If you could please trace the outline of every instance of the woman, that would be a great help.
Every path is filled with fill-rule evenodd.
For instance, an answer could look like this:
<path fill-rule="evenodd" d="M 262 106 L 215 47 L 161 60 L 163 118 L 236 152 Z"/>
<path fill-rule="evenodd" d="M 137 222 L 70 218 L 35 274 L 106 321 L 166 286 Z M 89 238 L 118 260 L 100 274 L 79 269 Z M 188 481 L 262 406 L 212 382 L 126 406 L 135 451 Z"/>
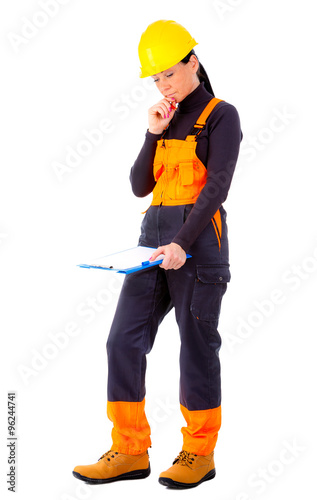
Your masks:
<path fill-rule="evenodd" d="M 238 114 L 234 106 L 214 97 L 209 80 L 193 49 L 197 44 L 186 29 L 173 21 L 160 20 L 150 25 L 142 35 L 139 46 L 141 78 L 151 76 L 164 98 L 148 110 L 149 125 L 143 146 L 131 170 L 130 179 L 134 195 L 144 197 L 153 191 L 153 200 L 143 219 L 139 245 L 157 248 L 151 259 L 164 254 L 162 265 L 129 275 L 125 278 L 107 343 L 108 365 L 108 393 L 107 414 L 113 425 L 111 450 L 103 455 L 96 464 L 76 467 L 73 472 L 74 476 L 90 483 L 103 483 L 122 479 L 147 477 L 151 471 L 147 449 L 151 446 L 150 428 L 144 412 L 146 356 L 152 348 L 158 327 L 166 314 L 174 307 L 181 339 L 180 362 L 180 407 L 187 424 L 181 429 L 183 436 L 183 448 L 171 467 L 160 475 L 159 482 L 164 485 L 179 488 L 193 487 L 215 476 L 214 451 L 221 422 L 221 394 L 219 352 L 221 341 L 217 328 L 222 298 L 230 281 L 226 213 L 222 205 L 227 196 L 238 155 L 242 136 Z M 186 260 L 187 251 L 192 257 Z"/>

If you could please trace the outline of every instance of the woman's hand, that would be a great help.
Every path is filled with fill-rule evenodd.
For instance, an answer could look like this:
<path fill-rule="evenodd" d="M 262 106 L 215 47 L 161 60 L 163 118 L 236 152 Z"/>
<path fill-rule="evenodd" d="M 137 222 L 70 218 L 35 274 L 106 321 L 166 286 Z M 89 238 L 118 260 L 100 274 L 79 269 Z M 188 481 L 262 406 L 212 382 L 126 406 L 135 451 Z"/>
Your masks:
<path fill-rule="evenodd" d="M 176 109 L 175 103 L 177 103 L 173 97 L 171 103 L 166 97 L 156 104 L 149 109 L 148 114 L 149 128 L 149 132 L 156 134 L 161 134 L 173 117 Z"/>
<path fill-rule="evenodd" d="M 183 266 L 186 261 L 186 253 L 181 246 L 175 243 L 171 243 L 164 246 L 160 246 L 152 255 L 149 260 L 152 261 L 156 259 L 161 254 L 165 255 L 163 262 L 159 266 L 165 270 L 172 269 L 176 270 Z"/>

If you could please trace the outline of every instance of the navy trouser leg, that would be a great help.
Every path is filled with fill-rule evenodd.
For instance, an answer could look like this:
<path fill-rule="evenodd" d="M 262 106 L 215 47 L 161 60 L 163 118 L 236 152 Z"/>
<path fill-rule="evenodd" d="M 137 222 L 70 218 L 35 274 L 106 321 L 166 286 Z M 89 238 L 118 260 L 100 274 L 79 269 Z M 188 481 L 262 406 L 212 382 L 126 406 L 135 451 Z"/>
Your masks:
<path fill-rule="evenodd" d="M 126 276 L 122 288 L 107 343 L 108 367 L 108 401 L 124 401 L 139 402 L 143 400 L 145 395 L 145 382 L 146 356 L 150 351 L 154 342 L 158 327 L 164 317 L 173 307 L 170 297 L 164 270 L 158 267 L 153 269 L 132 274 Z"/>
<path fill-rule="evenodd" d="M 176 271 L 168 271 L 168 281 L 170 293 L 175 309 L 176 318 L 179 328 L 181 341 L 180 358 L 180 403 L 189 410 L 203 410 L 218 407 L 221 403 L 221 386 L 219 352 L 221 345 L 221 338 L 217 329 L 222 297 L 226 290 L 227 284 L 210 282 L 203 283 L 197 276 L 197 269 L 194 261 L 190 258 L 183 267 Z M 214 267 L 203 266 L 203 270 L 208 276 L 208 280 L 216 280 Z M 217 275 L 220 268 L 216 268 Z"/>
<path fill-rule="evenodd" d="M 192 255 L 179 270 L 167 270 L 167 279 L 170 295 L 174 306 L 181 339 L 180 364 L 180 403 L 189 410 L 202 410 L 219 407 L 221 400 L 221 385 L 219 352 L 221 345 L 221 338 L 218 331 L 218 323 L 223 295 L 226 291 L 228 281 L 230 281 L 226 219 L 226 213 L 222 208 L 222 235 L 220 248 L 214 228 L 211 221 L 201 233 L 188 252 Z"/>
<path fill-rule="evenodd" d="M 179 270 L 167 270 L 167 279 L 171 298 L 174 306 L 181 339 L 180 360 L 180 400 L 181 410 L 188 426 L 181 428 L 183 436 L 183 449 L 199 455 L 209 455 L 215 448 L 221 423 L 221 382 L 219 352 L 221 345 L 221 338 L 217 329 L 221 306 L 222 297 L 226 291 L 230 275 L 227 257 L 227 247 L 220 248 L 212 226 L 210 223 L 198 238 L 189 252 L 192 256 Z"/>

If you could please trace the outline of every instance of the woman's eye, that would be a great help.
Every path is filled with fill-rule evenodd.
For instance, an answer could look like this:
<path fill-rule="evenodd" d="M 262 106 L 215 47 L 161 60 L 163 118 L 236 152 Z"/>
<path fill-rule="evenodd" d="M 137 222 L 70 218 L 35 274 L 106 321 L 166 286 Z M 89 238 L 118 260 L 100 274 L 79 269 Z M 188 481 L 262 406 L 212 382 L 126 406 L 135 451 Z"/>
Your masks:
<path fill-rule="evenodd" d="M 173 73 L 166 75 L 167 78 L 171 77 L 172 75 L 173 77 Z M 153 82 L 156 83 L 160 80 L 158 79 L 153 79 Z"/>

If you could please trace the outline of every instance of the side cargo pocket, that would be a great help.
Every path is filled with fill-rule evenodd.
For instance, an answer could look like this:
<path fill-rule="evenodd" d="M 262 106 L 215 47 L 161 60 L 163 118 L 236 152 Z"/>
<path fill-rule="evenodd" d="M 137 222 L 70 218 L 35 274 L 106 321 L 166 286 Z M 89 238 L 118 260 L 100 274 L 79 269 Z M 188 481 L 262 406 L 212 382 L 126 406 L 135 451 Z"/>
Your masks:
<path fill-rule="evenodd" d="M 227 283 L 230 281 L 231 277 L 230 271 L 228 266 L 200 265 L 196 265 L 196 275 L 194 287 L 190 309 L 193 316 L 197 319 L 204 321 L 213 321 L 219 319 L 222 298 L 227 288 Z"/>

